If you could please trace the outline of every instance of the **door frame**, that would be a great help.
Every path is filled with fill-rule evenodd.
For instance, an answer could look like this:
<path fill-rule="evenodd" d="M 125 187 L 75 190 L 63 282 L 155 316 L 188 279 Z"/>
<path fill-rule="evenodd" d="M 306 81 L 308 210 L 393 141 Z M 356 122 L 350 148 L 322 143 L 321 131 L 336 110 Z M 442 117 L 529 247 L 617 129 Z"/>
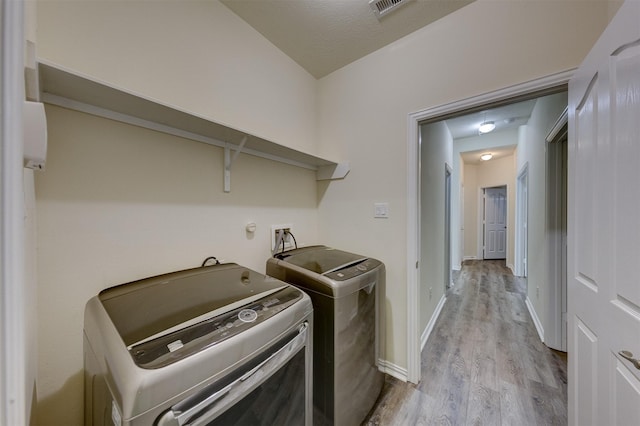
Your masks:
<path fill-rule="evenodd" d="M 479 259 L 486 260 L 486 226 L 487 198 L 486 194 L 488 189 L 493 189 L 504 188 L 506 203 L 505 201 L 504 209 L 505 223 L 507 223 L 507 227 L 510 226 L 508 219 L 508 188 L 507 184 L 502 185 L 485 187 L 481 187 L 482 197 L 482 210 L 478 209 L 479 221 L 480 219 L 482 226 L 478 228 L 481 235 L 481 246 L 482 250 Z M 506 262 L 509 249 L 509 239 L 507 234 L 505 232 L 505 262 Z"/>
<path fill-rule="evenodd" d="M 515 275 L 521 277 L 527 277 L 528 247 L 528 206 L 529 166 L 527 161 L 521 169 L 517 176 L 516 183 L 516 215 L 515 224 L 516 228 L 515 243 Z"/>
<path fill-rule="evenodd" d="M 550 285 L 548 299 L 549 326 L 545 333 L 545 342 L 549 347 L 561 351 L 567 351 L 567 234 L 567 208 L 568 199 L 567 186 L 568 146 L 567 133 L 568 109 L 565 110 L 544 142 L 547 144 L 546 155 L 547 177 L 546 181 L 547 203 L 546 219 L 549 232 L 547 246 L 548 281 Z"/>
<path fill-rule="evenodd" d="M 0 46 L 0 92 L 2 93 L 0 113 L 1 130 L 0 142 L 0 223 L 2 238 L 0 242 L 0 292 L 3 296 L 0 300 L 0 424 L 27 424 L 26 366 L 25 327 L 24 262 L 24 215 L 22 110 L 25 99 L 24 90 L 24 26 L 23 15 L 24 5 L 22 1 L 3 0 L 0 9 Z"/>
<path fill-rule="evenodd" d="M 520 99 L 537 97 L 565 89 L 575 69 L 571 69 L 476 96 L 446 104 L 425 109 L 408 114 L 407 123 L 408 136 L 407 141 L 407 266 L 407 380 L 413 383 L 418 383 L 420 379 L 420 373 L 421 331 L 419 325 L 420 302 L 419 304 L 420 248 L 419 224 L 420 216 L 420 195 L 419 190 L 420 168 L 420 125 L 425 122 L 441 120 L 451 115 L 480 110 L 489 106 L 512 103 Z"/>
<path fill-rule="evenodd" d="M 444 290 L 445 294 L 451 288 L 452 284 L 452 240 L 451 235 L 452 228 L 451 224 L 452 218 L 452 179 L 453 169 L 449 164 L 445 164 L 445 230 L 444 228 L 445 236 L 445 245 L 444 249 L 445 259 L 445 275 Z"/>

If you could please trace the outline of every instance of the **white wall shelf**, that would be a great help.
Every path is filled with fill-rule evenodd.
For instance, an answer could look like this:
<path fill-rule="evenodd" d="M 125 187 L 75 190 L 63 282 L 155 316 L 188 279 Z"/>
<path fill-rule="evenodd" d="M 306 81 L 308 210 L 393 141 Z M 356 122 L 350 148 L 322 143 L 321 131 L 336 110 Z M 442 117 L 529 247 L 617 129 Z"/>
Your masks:
<path fill-rule="evenodd" d="M 203 117 L 162 103 L 66 69 L 58 65 L 40 60 L 38 65 L 40 101 L 78 111 L 158 131 L 220 147 L 225 149 L 224 179 L 226 192 L 230 192 L 230 172 L 232 163 L 240 152 L 316 171 L 316 180 L 330 180 L 344 178 L 349 171 L 349 162 L 336 162 L 302 152 L 215 122 Z"/>

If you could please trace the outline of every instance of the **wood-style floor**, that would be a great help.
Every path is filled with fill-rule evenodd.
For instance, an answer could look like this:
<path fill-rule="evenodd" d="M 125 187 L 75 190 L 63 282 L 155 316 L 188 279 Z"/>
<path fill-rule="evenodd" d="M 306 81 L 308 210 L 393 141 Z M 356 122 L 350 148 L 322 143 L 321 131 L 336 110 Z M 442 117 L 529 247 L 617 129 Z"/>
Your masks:
<path fill-rule="evenodd" d="M 410 384 L 388 377 L 376 404 L 362 425 L 567 425 L 567 403 L 566 354 L 549 349 L 541 342 L 525 305 L 526 283 L 521 279 L 514 277 L 503 261 L 467 261 L 455 279 L 442 312 L 423 351 L 421 381 L 419 385 Z"/>

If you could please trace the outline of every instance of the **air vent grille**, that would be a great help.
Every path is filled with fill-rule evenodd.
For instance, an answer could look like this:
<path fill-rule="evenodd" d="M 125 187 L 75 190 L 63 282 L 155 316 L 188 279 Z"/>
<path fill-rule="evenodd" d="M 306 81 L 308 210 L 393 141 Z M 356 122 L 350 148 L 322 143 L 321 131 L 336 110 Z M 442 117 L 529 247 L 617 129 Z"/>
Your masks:
<path fill-rule="evenodd" d="M 378 18 L 380 18 L 390 13 L 390 12 L 407 3 L 412 0 L 372 0 L 368 3 Z"/>

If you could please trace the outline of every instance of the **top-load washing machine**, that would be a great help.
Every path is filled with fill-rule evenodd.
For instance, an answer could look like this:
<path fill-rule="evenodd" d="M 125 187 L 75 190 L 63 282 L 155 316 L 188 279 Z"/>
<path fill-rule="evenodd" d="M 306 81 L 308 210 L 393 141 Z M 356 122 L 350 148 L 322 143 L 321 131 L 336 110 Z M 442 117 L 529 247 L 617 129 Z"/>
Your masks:
<path fill-rule="evenodd" d="M 308 296 L 299 289 L 236 264 L 221 264 L 162 275 L 106 289 L 88 301 L 85 311 L 84 336 L 85 380 L 85 424 L 90 425 L 270 425 L 311 425 L 312 304 Z"/>
<path fill-rule="evenodd" d="M 346 426 L 359 425 L 374 405 L 384 384 L 384 375 L 378 370 L 378 361 L 382 354 L 384 330 L 381 308 L 385 285 L 385 268 L 383 263 L 374 259 L 324 246 L 313 246 L 281 252 L 267 261 L 266 274 L 300 287 L 311 296 L 314 309 L 314 361 L 313 366 L 314 426 L 333 425 Z"/>

